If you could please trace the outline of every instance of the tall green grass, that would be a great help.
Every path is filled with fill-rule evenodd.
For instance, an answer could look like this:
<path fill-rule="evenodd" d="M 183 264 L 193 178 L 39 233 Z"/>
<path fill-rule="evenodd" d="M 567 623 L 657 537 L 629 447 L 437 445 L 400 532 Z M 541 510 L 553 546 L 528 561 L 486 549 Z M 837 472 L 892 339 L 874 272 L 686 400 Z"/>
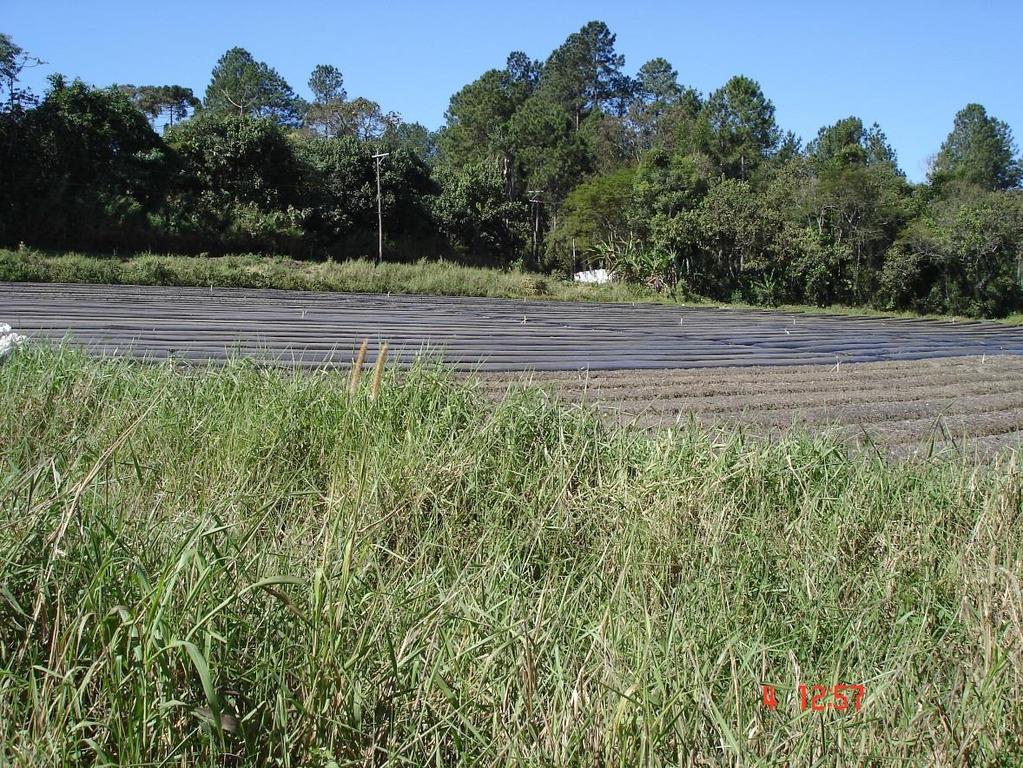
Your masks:
<path fill-rule="evenodd" d="M 0 282 L 52 282 L 199 287 L 258 288 L 364 293 L 394 293 L 504 298 L 526 298 L 594 301 L 662 301 L 666 298 L 642 286 L 617 283 L 606 285 L 579 284 L 535 273 L 465 266 L 449 262 L 423 260 L 412 263 L 385 262 L 377 266 L 371 260 L 327 261 L 303 261 L 250 254 L 217 257 L 144 254 L 124 258 L 93 256 L 73 253 L 53 255 L 28 249 L 0 251 Z"/>
<path fill-rule="evenodd" d="M 352 392 L 347 372 L 290 373 L 238 363 L 210 371 L 88 360 L 74 352 L 26 348 L 0 366 L 0 758 L 13 765 L 795 765 L 1019 765 L 1023 759 L 1022 481 L 1015 455 L 991 466 L 958 461 L 892 465 L 802 437 L 767 445 L 690 428 L 644 438 L 528 391 L 494 405 L 473 387 L 432 368 L 384 375 L 376 398 L 368 375 Z M 795 691 L 799 684 L 863 683 L 868 691 L 860 713 L 800 712 Z M 778 710 L 762 706 L 761 684 L 777 686 Z"/>

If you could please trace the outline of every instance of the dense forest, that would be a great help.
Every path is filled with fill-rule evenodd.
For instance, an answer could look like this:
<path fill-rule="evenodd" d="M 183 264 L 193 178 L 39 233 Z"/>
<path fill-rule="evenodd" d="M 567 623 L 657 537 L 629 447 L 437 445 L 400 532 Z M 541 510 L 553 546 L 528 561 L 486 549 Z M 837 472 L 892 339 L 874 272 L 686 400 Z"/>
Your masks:
<path fill-rule="evenodd" d="M 219 58 L 201 100 L 184 86 L 116 84 L 99 88 L 53 74 L 46 94 L 33 94 L 21 85 L 20 74 L 37 61 L 7 34 L 0 38 L 0 244 L 110 252 L 149 250 L 212 254 L 237 251 L 342 259 L 376 253 L 376 153 L 388 152 L 380 163 L 387 259 L 436 258 L 562 274 L 596 264 L 665 292 L 748 302 L 870 305 L 881 309 L 1000 316 L 1023 308 L 1023 169 L 1008 125 L 971 103 L 954 116 L 924 185 L 908 182 L 882 129 L 853 116 L 825 126 L 807 143 L 776 125 L 773 104 L 753 79 L 738 75 L 707 95 L 685 85 L 665 58 L 653 58 L 628 75 L 613 32 L 596 20 L 586 24 L 541 62 L 519 52 L 452 95 L 443 126 L 435 132 L 386 110 L 370 98 L 347 94 L 341 70 L 326 63 L 315 68 L 307 82 L 312 99 L 302 99 L 276 70 L 237 46 Z"/>

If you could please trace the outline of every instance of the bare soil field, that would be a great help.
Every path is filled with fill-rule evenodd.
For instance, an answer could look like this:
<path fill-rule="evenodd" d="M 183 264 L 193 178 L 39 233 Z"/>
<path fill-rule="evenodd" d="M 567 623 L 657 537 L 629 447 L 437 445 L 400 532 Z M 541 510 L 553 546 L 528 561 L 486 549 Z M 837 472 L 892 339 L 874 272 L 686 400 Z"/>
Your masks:
<path fill-rule="evenodd" d="M 1003 449 L 1023 447 L 1023 356 L 983 356 L 907 361 L 806 366 L 762 366 L 694 369 L 480 374 L 481 386 L 496 398 L 525 384 L 541 387 L 568 401 L 592 404 L 615 420 L 644 429 L 667 428 L 694 419 L 707 426 L 728 428 L 740 425 L 753 436 L 772 437 L 795 427 L 816 435 L 825 431 L 855 445 L 872 446 L 892 456 L 911 457 L 955 448 L 987 457 Z"/>

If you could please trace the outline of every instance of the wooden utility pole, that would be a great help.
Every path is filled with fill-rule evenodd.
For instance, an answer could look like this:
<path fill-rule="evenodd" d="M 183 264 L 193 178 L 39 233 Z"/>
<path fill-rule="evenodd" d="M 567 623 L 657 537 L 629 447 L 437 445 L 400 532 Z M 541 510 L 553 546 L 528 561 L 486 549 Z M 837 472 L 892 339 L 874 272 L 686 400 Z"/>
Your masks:
<path fill-rule="evenodd" d="M 533 215 L 533 261 L 532 268 L 536 269 L 539 264 L 539 240 L 540 218 L 541 208 L 543 203 L 541 190 L 527 190 Z"/>
<path fill-rule="evenodd" d="M 391 153 L 379 153 L 372 156 L 376 162 L 377 197 L 378 209 L 378 254 L 376 262 L 378 264 L 382 263 L 383 253 L 382 209 L 381 184 L 381 164 L 382 158 L 386 157 Z"/>

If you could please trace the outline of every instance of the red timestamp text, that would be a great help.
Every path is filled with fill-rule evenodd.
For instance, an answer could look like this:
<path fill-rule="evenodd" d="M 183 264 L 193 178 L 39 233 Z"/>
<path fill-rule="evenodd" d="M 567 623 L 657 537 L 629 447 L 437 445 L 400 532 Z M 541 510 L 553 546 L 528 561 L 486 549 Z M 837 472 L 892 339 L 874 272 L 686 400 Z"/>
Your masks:
<path fill-rule="evenodd" d="M 830 709 L 838 712 L 861 711 L 863 700 L 866 694 L 866 686 L 861 684 L 842 684 L 833 686 L 800 684 L 798 687 L 799 703 L 801 711 L 811 710 L 817 712 L 822 712 Z M 776 689 L 769 685 L 762 685 L 762 700 L 765 707 L 771 710 L 776 710 L 778 703 Z"/>

